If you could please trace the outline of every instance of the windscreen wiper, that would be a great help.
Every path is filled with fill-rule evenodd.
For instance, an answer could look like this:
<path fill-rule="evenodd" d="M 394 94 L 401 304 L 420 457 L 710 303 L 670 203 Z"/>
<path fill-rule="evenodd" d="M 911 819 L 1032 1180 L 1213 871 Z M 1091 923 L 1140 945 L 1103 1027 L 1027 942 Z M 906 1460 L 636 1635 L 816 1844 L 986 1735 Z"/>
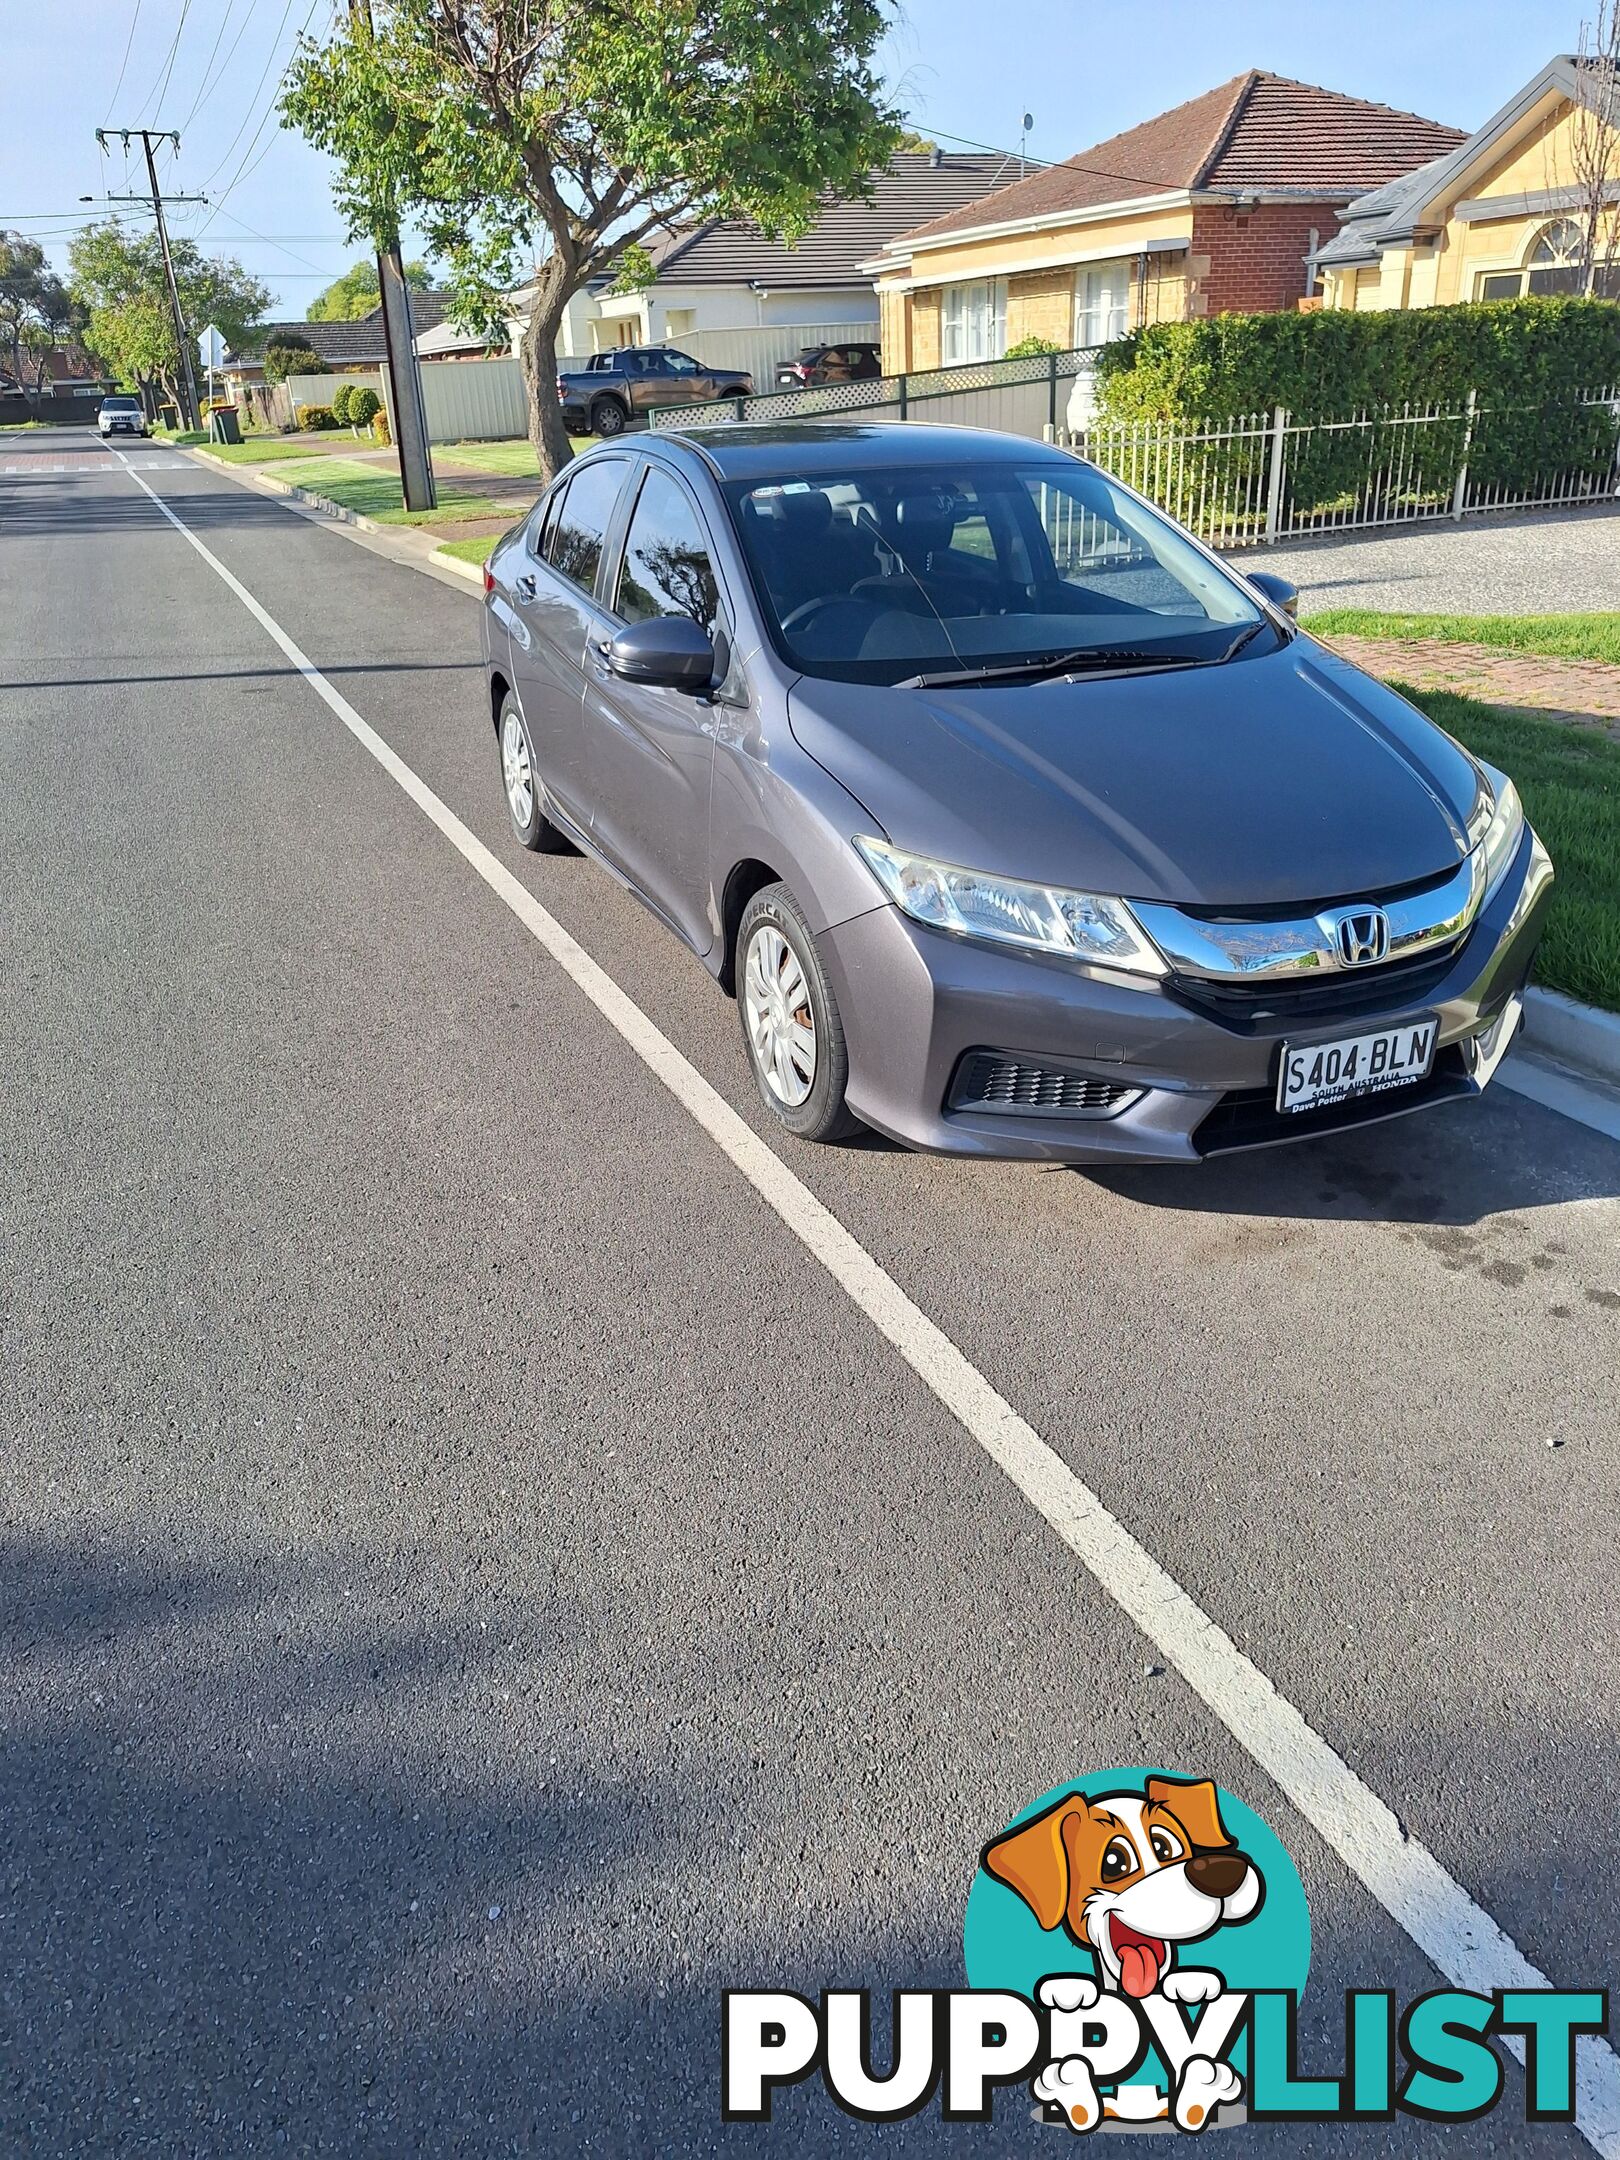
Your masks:
<path fill-rule="evenodd" d="M 1198 658 L 1129 647 L 1090 647 L 1029 661 L 921 673 L 896 683 L 897 688 L 917 689 L 1035 681 L 1072 673 L 1151 669 L 1177 669 L 1211 664 Z"/>

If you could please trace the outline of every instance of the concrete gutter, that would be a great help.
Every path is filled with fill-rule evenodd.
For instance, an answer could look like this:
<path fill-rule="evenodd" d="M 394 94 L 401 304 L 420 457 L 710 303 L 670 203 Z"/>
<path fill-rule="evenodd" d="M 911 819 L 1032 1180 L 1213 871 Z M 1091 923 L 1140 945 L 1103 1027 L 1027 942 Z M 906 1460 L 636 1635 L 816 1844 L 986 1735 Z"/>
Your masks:
<path fill-rule="evenodd" d="M 1620 1086 L 1620 1016 L 1579 1003 L 1557 992 L 1533 986 L 1526 990 L 1523 1035 L 1526 1046 L 1579 1071 Z"/>

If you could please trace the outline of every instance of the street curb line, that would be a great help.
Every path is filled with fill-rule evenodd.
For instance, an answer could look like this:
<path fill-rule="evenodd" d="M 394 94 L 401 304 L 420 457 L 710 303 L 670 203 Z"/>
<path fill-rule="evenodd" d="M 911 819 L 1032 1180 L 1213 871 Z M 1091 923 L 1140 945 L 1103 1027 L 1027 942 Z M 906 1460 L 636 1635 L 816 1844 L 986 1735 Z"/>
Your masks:
<path fill-rule="evenodd" d="M 1620 1016 L 1581 1003 L 1555 991 L 1533 986 L 1525 991 L 1523 1038 L 1527 1045 L 1564 1064 L 1612 1083 L 1620 1083 Z"/>
<path fill-rule="evenodd" d="M 1559 993 L 1532 986 L 1525 990 L 1521 1042 L 1600 1084 L 1620 1085 L 1620 1017 L 1580 1003 Z M 170 445 L 187 457 L 310 509 L 331 524 L 356 528 L 398 542 L 402 536 L 414 539 L 414 528 L 385 525 L 299 486 L 253 468 L 233 465 L 196 446 Z M 436 543 L 411 564 L 429 573 L 442 570 L 475 587 L 482 588 L 483 567 L 446 555 Z"/>

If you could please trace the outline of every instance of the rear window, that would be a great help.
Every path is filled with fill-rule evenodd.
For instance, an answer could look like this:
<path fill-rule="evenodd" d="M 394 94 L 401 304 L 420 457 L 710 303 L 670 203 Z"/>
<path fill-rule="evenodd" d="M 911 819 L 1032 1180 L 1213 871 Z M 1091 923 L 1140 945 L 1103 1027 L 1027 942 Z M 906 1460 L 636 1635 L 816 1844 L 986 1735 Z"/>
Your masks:
<path fill-rule="evenodd" d="M 545 541 L 547 559 L 554 570 L 589 593 L 593 591 L 607 527 L 625 475 L 627 461 L 622 458 L 595 459 L 581 466 L 568 484 Z"/>

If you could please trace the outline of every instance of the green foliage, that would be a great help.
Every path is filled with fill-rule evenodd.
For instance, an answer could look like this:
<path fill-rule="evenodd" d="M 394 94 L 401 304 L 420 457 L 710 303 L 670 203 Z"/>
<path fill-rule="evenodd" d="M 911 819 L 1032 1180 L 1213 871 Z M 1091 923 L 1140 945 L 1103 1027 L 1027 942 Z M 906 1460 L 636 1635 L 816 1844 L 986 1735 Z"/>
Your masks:
<path fill-rule="evenodd" d="M 1354 635 L 1400 642 L 1427 641 L 1474 644 L 1497 650 L 1620 665 L 1620 612 L 1495 616 L 1403 614 L 1356 608 L 1336 608 L 1317 612 L 1304 619 L 1304 627 L 1323 637 Z"/>
<path fill-rule="evenodd" d="M 123 381 L 160 384 L 171 399 L 178 399 L 180 364 L 160 247 L 154 233 L 130 234 L 111 222 L 86 228 L 70 245 L 70 289 L 85 318 L 89 342 Z M 244 344 L 270 303 L 269 289 L 232 259 L 204 256 L 193 239 L 171 235 L 171 256 L 188 338 L 210 325 L 218 328 L 231 348 Z"/>
<path fill-rule="evenodd" d="M 648 250 L 638 242 L 624 248 L 618 259 L 617 272 L 610 290 L 615 294 L 621 295 L 643 291 L 655 281 L 658 271 Z"/>
<path fill-rule="evenodd" d="M 329 405 L 311 404 L 300 408 L 297 417 L 298 427 L 304 431 L 328 431 L 338 424 L 333 407 Z"/>
<path fill-rule="evenodd" d="M 347 418 L 351 424 L 357 427 L 370 427 L 382 408 L 379 394 L 368 385 L 360 385 L 352 388 L 349 393 Z"/>
<path fill-rule="evenodd" d="M 382 446 L 391 446 L 392 439 L 387 412 L 380 405 L 372 417 L 370 425 L 372 438 L 375 443 Z"/>
<path fill-rule="evenodd" d="M 409 216 L 448 266 L 456 321 L 473 330 L 496 330 L 506 313 L 505 296 L 525 278 L 530 310 L 522 357 L 530 398 L 530 432 L 545 471 L 567 462 L 567 441 L 553 392 L 555 333 L 567 300 L 662 226 L 717 215 L 752 219 L 772 233 L 795 238 L 813 222 L 825 189 L 854 194 L 886 159 L 899 131 L 878 70 L 888 0 L 695 0 L 624 7 L 598 0 L 375 0 L 370 12 L 341 17 L 323 47 L 304 41 L 288 74 L 281 113 L 338 163 L 337 201 L 353 235 L 385 236 Z"/>
<path fill-rule="evenodd" d="M 272 342 L 266 347 L 263 357 L 264 376 L 268 383 L 279 385 L 292 375 L 319 375 L 326 372 L 325 364 L 314 350 L 306 345 Z"/>
<path fill-rule="evenodd" d="M 340 383 L 334 392 L 331 402 L 331 409 L 335 422 L 340 425 L 348 425 L 351 420 L 351 402 L 356 386 L 346 383 Z"/>
<path fill-rule="evenodd" d="M 362 258 L 310 302 L 306 319 L 313 321 L 343 321 L 359 319 L 375 311 L 381 304 L 379 275 L 375 258 Z M 408 261 L 404 265 L 406 283 L 414 290 L 431 290 L 432 279 L 428 264 L 421 261 Z"/>
<path fill-rule="evenodd" d="M 1097 359 L 1100 425 L 1159 420 L 1222 420 L 1285 408 L 1293 422 L 1319 424 L 1290 440 L 1288 487 L 1295 511 L 1327 510 L 1349 497 L 1370 467 L 1406 471 L 1413 505 L 1443 500 L 1463 455 L 1466 394 L 1476 392 L 1479 409 L 1467 447 L 1471 485 L 1520 491 L 1540 476 L 1600 470 L 1616 445 L 1616 421 L 1608 406 L 1580 404 L 1578 395 L 1620 381 L 1620 308 L 1598 300 L 1539 298 L 1402 311 L 1236 314 L 1149 326 L 1103 348 Z M 1253 438 L 1191 449 L 1180 474 L 1190 500 L 1253 502 L 1262 483 L 1266 444 Z M 1418 433 L 1387 412 L 1408 406 L 1446 412 Z M 1323 425 L 1381 411 L 1376 428 L 1335 431 Z"/>
<path fill-rule="evenodd" d="M 1552 854 L 1557 875 L 1545 936 L 1534 966 L 1537 980 L 1578 999 L 1620 1012 L 1620 746 L 1598 731 L 1504 709 L 1442 691 L 1398 688 L 1468 748 L 1513 776 L 1528 815 Z"/>
<path fill-rule="evenodd" d="M 1031 333 L 1007 348 L 1004 357 L 1010 359 L 1052 354 L 1062 350 L 1059 346 L 1037 334 Z"/>
<path fill-rule="evenodd" d="M 44 358 L 50 347 L 83 327 L 84 311 L 50 268 L 41 246 L 18 232 L 0 230 L 0 351 L 5 354 L 10 375 L 23 387 L 38 390 L 44 386 Z"/>

